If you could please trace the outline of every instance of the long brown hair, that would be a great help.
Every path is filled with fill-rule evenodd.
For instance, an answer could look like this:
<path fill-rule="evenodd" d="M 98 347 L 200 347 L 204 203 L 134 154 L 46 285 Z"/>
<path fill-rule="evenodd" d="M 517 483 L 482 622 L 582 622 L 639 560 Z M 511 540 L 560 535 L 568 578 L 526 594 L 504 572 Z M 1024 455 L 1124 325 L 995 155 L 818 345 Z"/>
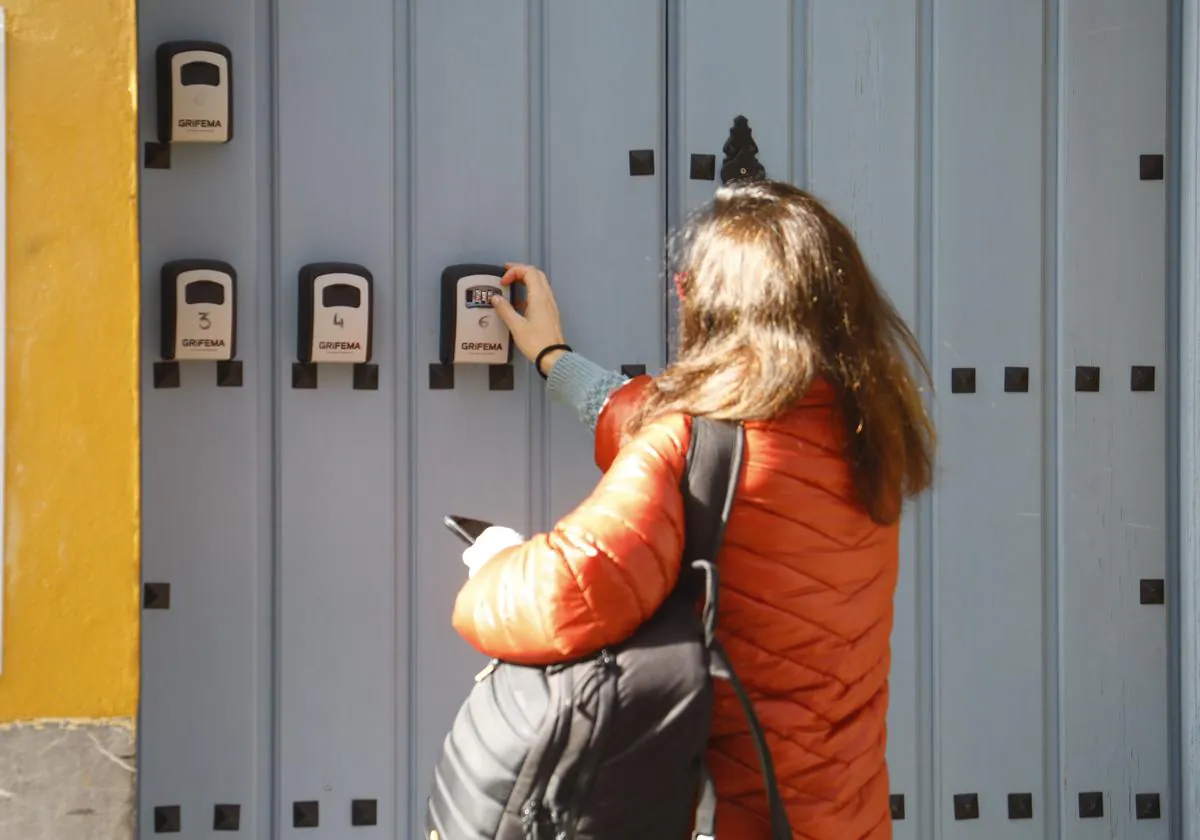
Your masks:
<path fill-rule="evenodd" d="M 876 522 L 893 523 L 900 515 L 904 497 L 922 492 L 932 481 L 935 433 L 910 361 L 929 385 L 929 370 L 916 338 L 874 280 L 849 229 L 817 199 L 792 185 L 770 181 L 741 182 L 718 190 L 713 201 L 691 217 L 671 242 L 671 260 L 681 298 L 677 360 L 653 380 L 640 411 L 630 420 L 631 433 L 653 417 L 675 412 L 743 421 L 774 419 L 793 407 L 819 375 L 836 388 L 845 430 L 846 450 L 859 500 Z"/>

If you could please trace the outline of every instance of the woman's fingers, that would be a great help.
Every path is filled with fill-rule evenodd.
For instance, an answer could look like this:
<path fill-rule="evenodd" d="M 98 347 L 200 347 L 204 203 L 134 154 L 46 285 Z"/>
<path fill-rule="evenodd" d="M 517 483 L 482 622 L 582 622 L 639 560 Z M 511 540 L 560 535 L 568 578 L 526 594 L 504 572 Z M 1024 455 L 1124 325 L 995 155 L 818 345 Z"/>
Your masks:
<path fill-rule="evenodd" d="M 526 274 L 532 269 L 532 266 L 519 263 L 505 263 L 505 272 L 500 281 L 502 285 L 509 285 L 515 282 L 524 282 Z"/>
<path fill-rule="evenodd" d="M 519 263 L 509 263 L 505 265 L 506 270 L 501 279 L 501 285 L 509 285 L 515 282 L 522 282 L 533 294 L 549 289 L 549 282 L 544 272 L 533 266 Z"/>
<path fill-rule="evenodd" d="M 492 304 L 497 314 L 508 328 L 517 347 L 531 361 L 547 346 L 564 343 L 561 324 L 553 293 L 545 274 L 534 266 L 517 263 L 508 263 L 501 284 L 523 283 L 526 290 L 525 301 L 516 305 L 499 295 L 492 296 Z"/>
<path fill-rule="evenodd" d="M 525 320 L 516 310 L 511 303 L 500 294 L 493 294 L 490 300 L 493 309 L 511 332 Z"/>

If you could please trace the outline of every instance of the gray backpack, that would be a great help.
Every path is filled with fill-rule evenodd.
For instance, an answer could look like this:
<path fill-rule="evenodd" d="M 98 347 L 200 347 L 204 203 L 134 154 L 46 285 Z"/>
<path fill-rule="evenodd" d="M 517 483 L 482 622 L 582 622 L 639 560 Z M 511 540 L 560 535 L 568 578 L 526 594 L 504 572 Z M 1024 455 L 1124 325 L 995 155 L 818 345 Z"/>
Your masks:
<path fill-rule="evenodd" d="M 680 583 L 658 611 L 625 642 L 579 661 L 545 667 L 528 667 L 493 661 L 478 678 L 447 736 L 433 778 L 426 819 L 426 840 L 676 840 L 714 838 L 716 797 L 704 764 L 713 708 L 713 678 L 728 680 L 739 698 L 754 737 L 770 807 L 773 840 L 792 840 L 793 835 L 779 793 L 772 761 L 753 706 L 715 637 L 718 579 L 715 562 L 741 470 L 744 436 L 741 425 L 695 418 L 684 479 L 686 542 Z"/>

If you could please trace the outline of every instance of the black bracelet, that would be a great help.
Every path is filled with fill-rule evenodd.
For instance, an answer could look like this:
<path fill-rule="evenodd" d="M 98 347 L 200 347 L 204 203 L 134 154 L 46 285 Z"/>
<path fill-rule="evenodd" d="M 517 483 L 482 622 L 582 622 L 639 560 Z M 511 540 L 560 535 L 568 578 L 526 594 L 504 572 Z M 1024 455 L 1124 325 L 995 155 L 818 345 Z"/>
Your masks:
<path fill-rule="evenodd" d="M 534 361 L 534 367 L 544 380 L 549 378 L 541 369 L 541 360 L 549 353 L 556 350 L 563 350 L 567 352 L 573 352 L 573 350 L 568 344 L 552 344 L 542 349 L 537 355 Z"/>

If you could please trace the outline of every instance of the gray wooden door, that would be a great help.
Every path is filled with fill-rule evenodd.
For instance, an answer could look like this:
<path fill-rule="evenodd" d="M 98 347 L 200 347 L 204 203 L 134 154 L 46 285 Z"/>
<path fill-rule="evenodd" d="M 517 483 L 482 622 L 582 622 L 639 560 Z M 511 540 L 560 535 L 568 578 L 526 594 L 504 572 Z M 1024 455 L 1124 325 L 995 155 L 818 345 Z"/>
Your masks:
<path fill-rule="evenodd" d="M 532 532 L 572 507 L 596 481 L 589 436 L 569 410 L 547 404 L 540 379 L 518 361 L 511 390 L 491 390 L 487 370 L 458 369 L 453 390 L 429 387 L 438 338 L 438 274 L 451 262 L 533 260 L 550 272 L 574 347 L 607 366 L 663 366 L 672 316 L 661 242 L 685 212 L 712 196 L 733 118 L 746 116 L 768 175 L 808 186 L 851 222 L 879 279 L 919 333 L 933 366 L 941 441 L 938 483 L 907 515 L 894 638 L 890 748 L 896 838 L 1166 838 L 1173 804 L 1168 696 L 1167 559 L 1165 182 L 1168 0 L 355 0 L 153 1 L 139 6 L 142 139 L 154 140 L 153 49 L 165 39 L 212 38 L 232 49 L 236 136 L 228 146 L 174 148 L 168 168 L 143 168 L 143 616 L 140 837 L 178 822 L 189 839 L 232 829 L 260 838 L 416 837 L 431 764 L 480 658 L 449 629 L 449 608 L 465 573 L 443 513 L 474 514 Z M 298 269 L 328 259 L 364 264 L 375 276 L 374 389 L 355 388 L 350 369 L 323 365 L 315 388 L 294 388 Z M 178 387 L 157 367 L 159 266 L 184 256 L 225 259 L 239 271 L 239 377 L 204 363 L 181 364 Z"/>

